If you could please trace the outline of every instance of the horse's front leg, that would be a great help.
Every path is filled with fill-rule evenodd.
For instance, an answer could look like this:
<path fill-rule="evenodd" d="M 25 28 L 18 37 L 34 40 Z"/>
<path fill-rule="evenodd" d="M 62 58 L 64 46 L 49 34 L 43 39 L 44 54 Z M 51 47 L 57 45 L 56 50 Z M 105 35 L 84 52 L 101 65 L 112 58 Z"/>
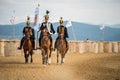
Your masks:
<path fill-rule="evenodd" d="M 25 55 L 27 55 L 26 61 L 28 64 L 29 52 Z"/>
<path fill-rule="evenodd" d="M 25 63 L 28 63 L 28 54 L 26 52 L 24 56 L 25 56 Z"/>
<path fill-rule="evenodd" d="M 30 56 L 31 54 L 31 64 L 33 62 L 33 58 L 32 57 L 33 53 L 31 52 Z"/>
<path fill-rule="evenodd" d="M 62 53 L 61 56 L 61 63 L 62 65 L 65 61 L 65 53 Z"/>
<path fill-rule="evenodd" d="M 28 58 L 27 51 L 24 51 L 25 63 L 28 63 Z"/>
<path fill-rule="evenodd" d="M 42 64 L 45 64 L 45 54 L 44 50 L 40 50 L 42 51 Z"/>
<path fill-rule="evenodd" d="M 48 63 L 50 66 L 51 62 L 51 50 L 49 50 L 48 54 L 49 52 L 49 56 Z"/>
<path fill-rule="evenodd" d="M 48 52 L 50 51 L 46 50 L 45 53 L 45 62 L 46 66 L 48 63 L 49 53 Z"/>
<path fill-rule="evenodd" d="M 59 51 L 57 49 L 57 64 L 59 64 Z"/>

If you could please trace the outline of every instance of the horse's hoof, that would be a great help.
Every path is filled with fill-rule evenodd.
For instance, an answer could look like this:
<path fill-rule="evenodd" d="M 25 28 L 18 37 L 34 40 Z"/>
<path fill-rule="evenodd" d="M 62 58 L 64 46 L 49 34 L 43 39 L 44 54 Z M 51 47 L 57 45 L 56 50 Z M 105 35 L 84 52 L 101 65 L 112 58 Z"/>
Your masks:
<path fill-rule="evenodd" d="M 48 65 L 51 65 L 49 62 Z"/>
<path fill-rule="evenodd" d="M 35 54 L 35 52 L 32 53 Z"/>
<path fill-rule="evenodd" d="M 25 64 L 28 64 L 28 62 L 25 62 Z"/>
<path fill-rule="evenodd" d="M 43 67 L 45 68 L 46 66 L 44 63 Z"/>
<path fill-rule="evenodd" d="M 32 49 L 35 50 L 37 50 L 37 48 Z"/>
<path fill-rule="evenodd" d="M 23 49 L 19 47 L 16 49 L 20 50 Z"/>
<path fill-rule="evenodd" d="M 54 48 L 49 49 L 52 51 L 54 51 Z"/>
<path fill-rule="evenodd" d="M 61 62 L 61 66 L 63 63 L 65 62 Z"/>
<path fill-rule="evenodd" d="M 51 58 L 48 59 L 48 64 L 51 64 Z"/>
<path fill-rule="evenodd" d="M 27 64 L 28 62 L 26 59 L 25 63 Z"/>
<path fill-rule="evenodd" d="M 62 65 L 64 63 L 59 64 Z"/>
<path fill-rule="evenodd" d="M 39 49 L 41 49 L 41 47 L 37 47 L 39 48 L 36 48 L 36 50 Z"/>

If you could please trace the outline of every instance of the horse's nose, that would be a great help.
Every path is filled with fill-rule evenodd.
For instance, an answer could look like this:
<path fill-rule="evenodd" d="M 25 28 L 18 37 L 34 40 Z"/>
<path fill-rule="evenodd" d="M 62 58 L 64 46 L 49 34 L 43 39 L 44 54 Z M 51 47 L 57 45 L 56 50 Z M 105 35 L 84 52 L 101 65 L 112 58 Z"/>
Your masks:
<path fill-rule="evenodd" d="M 44 28 L 43 32 L 47 31 L 45 30 Z"/>
<path fill-rule="evenodd" d="M 31 39 L 29 38 L 28 36 L 27 40 Z"/>

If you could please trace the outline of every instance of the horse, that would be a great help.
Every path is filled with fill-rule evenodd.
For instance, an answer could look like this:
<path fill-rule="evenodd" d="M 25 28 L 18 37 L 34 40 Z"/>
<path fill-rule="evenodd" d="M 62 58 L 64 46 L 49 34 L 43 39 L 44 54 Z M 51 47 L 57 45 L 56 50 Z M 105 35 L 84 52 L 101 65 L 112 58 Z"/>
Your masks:
<path fill-rule="evenodd" d="M 50 35 L 48 33 L 46 28 L 45 28 L 40 32 L 44 35 L 43 36 L 41 40 L 41 45 L 42 59 L 42 64 L 45 65 L 49 64 L 50 66 L 51 60 L 51 52 L 50 45 L 51 43 L 49 37 Z"/>
<path fill-rule="evenodd" d="M 64 39 L 64 33 L 63 35 L 62 33 L 58 35 L 57 46 L 57 65 L 59 62 L 59 55 L 61 55 L 61 63 L 62 65 L 65 61 L 65 55 L 67 52 L 68 51 L 65 40 Z"/>
<path fill-rule="evenodd" d="M 33 51 L 32 43 L 30 39 L 30 34 L 31 33 L 27 32 L 26 31 L 25 38 L 23 45 L 24 55 L 25 59 L 25 63 L 29 63 L 28 62 L 29 55 L 31 55 L 31 64 L 33 61 L 33 57 L 32 59 Z"/>

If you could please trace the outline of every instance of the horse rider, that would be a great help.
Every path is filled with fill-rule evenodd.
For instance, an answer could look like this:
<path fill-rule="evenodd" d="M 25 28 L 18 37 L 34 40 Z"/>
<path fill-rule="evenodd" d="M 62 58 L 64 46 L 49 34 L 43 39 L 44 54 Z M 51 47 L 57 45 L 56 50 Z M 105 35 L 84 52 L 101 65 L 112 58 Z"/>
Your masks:
<path fill-rule="evenodd" d="M 42 29 L 46 28 L 48 33 L 49 37 L 51 43 L 50 48 L 53 49 L 52 46 L 52 39 L 51 35 L 56 33 L 55 32 L 55 31 L 53 27 L 52 23 L 51 23 L 47 20 L 49 20 L 49 14 L 48 16 L 49 12 L 47 9 L 46 14 L 44 17 L 45 18 L 45 22 L 42 23 L 40 27 L 39 31 L 44 30 Z M 43 36 L 42 32 L 40 33 L 39 44 L 40 49 L 41 47 L 41 40 Z"/>
<path fill-rule="evenodd" d="M 23 30 L 23 35 L 24 35 L 22 39 L 21 38 L 20 47 L 17 48 L 20 50 L 21 50 L 25 39 L 25 35 L 27 31 L 28 32 L 30 33 L 30 41 L 31 39 L 33 49 L 35 50 L 35 38 L 34 29 L 32 29 L 32 27 L 30 25 L 30 20 L 29 22 L 30 18 L 31 17 L 27 17 L 26 25 Z"/>
<path fill-rule="evenodd" d="M 58 26 L 57 31 L 58 35 L 61 35 L 59 34 L 64 33 L 64 41 L 65 39 L 67 50 L 68 48 L 68 43 L 66 39 L 67 37 L 68 39 L 68 34 L 67 29 L 64 25 L 63 27 L 63 23 L 62 16 L 59 21 L 60 25 Z M 57 47 L 57 42 L 59 38 L 60 37 L 57 37 L 55 42 L 54 49 L 54 51 Z"/>

